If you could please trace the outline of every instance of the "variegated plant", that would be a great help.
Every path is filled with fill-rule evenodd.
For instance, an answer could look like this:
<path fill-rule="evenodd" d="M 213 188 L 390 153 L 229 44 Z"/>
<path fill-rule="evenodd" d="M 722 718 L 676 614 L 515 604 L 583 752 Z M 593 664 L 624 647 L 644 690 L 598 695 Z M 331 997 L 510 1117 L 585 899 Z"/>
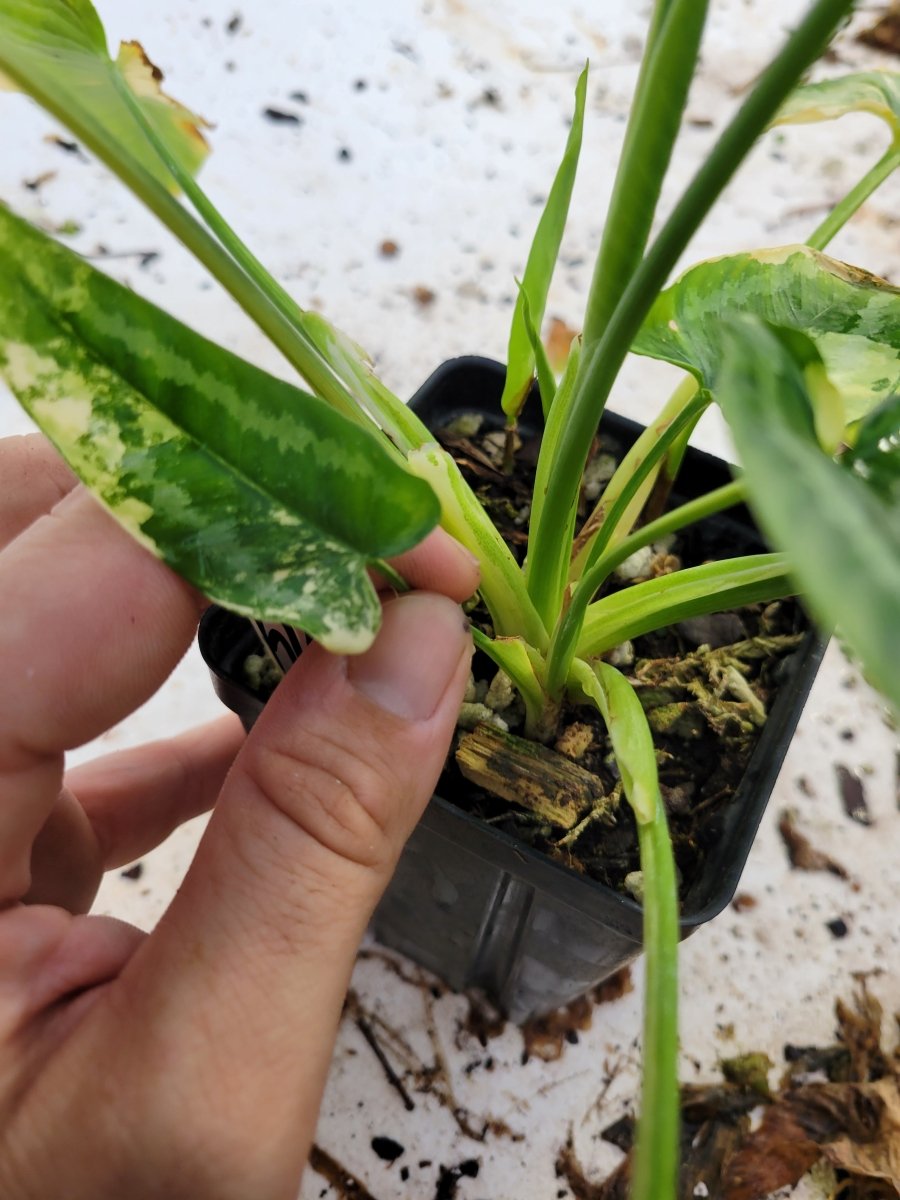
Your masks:
<path fill-rule="evenodd" d="M 600 657 L 620 641 L 677 619 L 800 591 L 825 627 L 836 625 L 877 684 L 900 709 L 900 291 L 823 253 L 831 237 L 900 161 L 900 79 L 882 72 L 796 86 L 853 6 L 852 0 L 818 0 L 770 64 L 651 243 L 649 233 L 696 63 L 708 5 L 704 0 L 656 0 L 581 336 L 558 383 L 537 336 L 569 205 L 582 136 L 587 74 L 578 80 L 573 126 L 524 271 L 513 321 L 502 405 L 510 432 L 536 375 L 546 421 L 534 491 L 526 564 L 520 569 L 451 458 L 433 443 L 430 433 L 372 373 L 363 352 L 321 317 L 300 309 L 237 237 L 193 179 L 206 153 L 198 119 L 160 92 L 158 74 L 134 42 L 111 58 L 90 0 L 0 0 L 0 68 L 7 83 L 31 94 L 113 169 L 224 285 L 306 381 L 309 391 L 281 382 L 213 344 L 106 277 L 0 206 L 0 372 L 37 422 L 123 525 L 215 601 L 263 620 L 296 624 L 338 652 L 361 651 L 376 633 L 380 613 L 367 569 L 417 542 L 439 520 L 478 556 L 494 637 L 478 635 L 479 646 L 508 674 L 524 698 L 529 734 L 547 736 L 565 695 L 596 705 L 606 722 L 638 825 L 644 881 L 647 980 L 644 1040 L 645 1082 L 632 1194 L 645 1200 L 674 1196 L 677 1151 L 676 1030 L 677 901 L 673 866 L 648 723 L 627 678 Z M 770 124 L 831 119 L 858 109 L 881 116 L 892 131 L 889 150 L 803 245 L 756 250 L 697 264 L 666 288 L 678 257 L 750 147 Z M 683 381 L 618 468 L 586 522 L 575 529 L 580 478 L 606 399 L 628 351 L 665 360 L 683 369 Z M 604 581 L 625 558 L 663 536 L 746 498 L 778 552 L 704 564 L 598 599 Z M 744 469 L 734 483 L 660 515 L 645 512 L 675 479 L 691 429 L 712 402 L 722 406 Z"/>

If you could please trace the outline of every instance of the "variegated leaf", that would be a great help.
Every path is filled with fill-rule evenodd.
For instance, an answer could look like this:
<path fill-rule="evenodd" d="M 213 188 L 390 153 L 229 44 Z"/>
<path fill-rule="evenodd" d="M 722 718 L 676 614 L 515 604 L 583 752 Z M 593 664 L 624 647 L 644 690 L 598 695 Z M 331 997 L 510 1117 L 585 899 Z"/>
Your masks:
<path fill-rule="evenodd" d="M 349 422 L 323 403 L 228 353 L 105 276 L 0 206 L 0 374 L 78 473 L 130 532 L 211 598 L 236 611 L 300 626 L 331 649 L 349 653 L 366 649 L 378 627 L 380 609 L 366 565 L 412 546 L 436 523 L 440 508 L 431 490 L 396 463 L 373 433 Z"/>
<path fill-rule="evenodd" d="M 207 122 L 165 94 L 161 87 L 162 75 L 137 42 L 122 43 L 116 61 L 110 59 L 102 26 L 90 0 L 4 0 L 0 7 L 0 83 L 26 91 L 83 137 L 90 132 L 101 143 L 127 149 L 128 156 L 173 191 L 177 190 L 173 179 L 149 143 L 129 105 L 128 94 L 135 100 L 158 136 L 182 167 L 192 174 L 198 170 L 209 150 L 201 130 Z"/>
<path fill-rule="evenodd" d="M 702 262 L 689 269 L 657 298 L 631 349 L 637 353 L 671 362 L 693 373 L 715 395 L 715 382 L 723 358 L 722 320 L 740 313 L 752 314 L 772 324 L 804 333 L 812 339 L 844 404 L 844 424 L 860 419 L 900 384 L 900 291 L 882 279 L 801 245 L 735 254 Z"/>
<path fill-rule="evenodd" d="M 724 360 L 719 383 L 720 402 L 735 439 L 751 504 L 762 528 L 772 542 L 787 553 L 792 573 L 811 610 L 826 627 L 834 625 L 861 661 L 872 681 L 900 709 L 900 491 L 897 486 L 900 460 L 893 451 L 900 442 L 900 411 L 895 403 L 884 405 L 872 433 L 876 446 L 863 439 L 862 455 L 868 455 L 884 444 L 877 480 L 858 467 L 866 458 L 839 464 L 820 449 L 811 417 L 812 406 L 804 376 L 803 358 L 798 361 L 791 342 L 753 318 L 731 320 L 723 332 Z"/>
<path fill-rule="evenodd" d="M 789 97 L 773 121 L 772 125 L 811 123 L 835 119 L 853 112 L 869 112 L 885 121 L 890 128 L 894 142 L 900 142 L 900 74 L 886 70 L 854 73 L 841 77 L 804 85 L 796 89 Z"/>
<path fill-rule="evenodd" d="M 846 455 L 847 462 L 857 476 L 865 481 L 883 500 L 892 504 L 895 511 L 900 515 L 900 392 L 896 392 L 866 418 L 855 431 L 855 440 L 852 448 Z"/>

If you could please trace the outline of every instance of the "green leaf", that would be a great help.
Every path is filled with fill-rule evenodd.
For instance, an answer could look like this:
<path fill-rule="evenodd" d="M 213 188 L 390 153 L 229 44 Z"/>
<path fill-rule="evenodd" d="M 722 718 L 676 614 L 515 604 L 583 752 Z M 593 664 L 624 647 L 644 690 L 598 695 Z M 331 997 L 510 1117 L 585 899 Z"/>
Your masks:
<path fill-rule="evenodd" d="M 846 464 L 876 492 L 879 496 L 900 511 L 900 392 L 890 397 L 864 420 L 859 427 L 854 445 L 845 457 Z"/>
<path fill-rule="evenodd" d="M 836 119 L 853 112 L 870 112 L 888 123 L 894 142 L 900 141 L 900 74 L 884 71 L 851 73 L 842 77 L 804 85 L 798 88 L 791 94 L 774 119 L 772 125 L 812 123 Z"/>
<path fill-rule="evenodd" d="M 673 0 L 655 7 L 632 103 L 609 206 L 585 310 L 583 333 L 585 347 L 589 351 L 603 334 L 633 274 L 643 258 L 655 211 L 681 123 L 698 57 L 709 0 Z"/>
<path fill-rule="evenodd" d="M 607 596 L 589 606 L 576 651 L 577 657 L 594 658 L 627 640 L 687 618 L 795 594 L 797 588 L 789 572 L 789 562 L 786 556 L 778 554 L 761 554 L 703 564 L 631 586 Z"/>
<path fill-rule="evenodd" d="M 520 285 L 520 297 L 522 301 L 522 316 L 533 353 L 543 416 L 546 423 L 556 392 L 556 379 L 539 332 L 534 325 L 527 297 Z"/>
<path fill-rule="evenodd" d="M 659 785 L 652 735 L 644 711 L 634 690 L 621 673 L 607 663 L 597 662 L 590 666 L 577 659 L 572 665 L 573 691 L 580 691 L 599 709 L 609 734 L 627 797 L 639 824 L 649 824 L 656 818 L 659 800 Z"/>
<path fill-rule="evenodd" d="M 386 432 L 396 445 L 406 452 L 431 442 L 432 434 L 413 412 L 377 378 L 371 361 L 363 348 L 318 313 L 301 310 L 294 305 L 295 323 L 346 389 L 352 404 L 346 414 L 357 420 L 365 413 Z"/>
<path fill-rule="evenodd" d="M 479 562 L 481 576 L 480 593 L 490 613 L 497 635 L 501 637 L 523 636 L 529 644 L 540 650 L 547 648 L 547 632 L 529 596 L 518 564 L 478 499 L 465 480 L 453 458 L 436 443 L 411 451 L 407 461 L 411 472 L 428 483 L 440 502 L 442 526 L 475 555 Z"/>
<path fill-rule="evenodd" d="M 652 490 L 669 449 L 678 444 L 682 435 L 689 437 L 711 398 L 706 390 L 699 394 L 696 380 L 689 374 L 684 376 L 656 419 L 646 427 L 620 462 L 595 507 L 584 523 L 574 543 L 569 578 L 575 582 L 594 564 L 607 545 L 615 545 L 628 535 L 641 513 Z"/>
<path fill-rule="evenodd" d="M 674 857 L 659 786 L 653 742 L 645 713 L 632 687 L 620 673 L 607 664 L 573 663 L 572 692 L 579 692 L 599 709 L 608 728 L 627 797 L 634 811 L 638 827 L 641 867 L 644 879 L 643 930 L 646 975 L 642 1065 L 641 1108 L 636 1142 L 631 1196 L 645 1198 L 674 1197 L 678 1163 L 679 1117 L 677 1070 L 678 1048 L 678 900 Z"/>
<path fill-rule="evenodd" d="M 590 546 L 584 573 L 570 587 L 568 603 L 551 635 L 547 674 L 549 693 L 554 697 L 564 684 L 592 599 L 606 579 L 607 569 L 603 562 L 604 551 L 613 544 L 612 535 L 619 528 L 624 529 L 623 538 L 642 507 L 648 491 L 668 450 L 685 430 L 692 429 L 709 402 L 708 392 L 698 390 L 691 376 L 685 376 L 690 388 L 686 389 L 687 401 L 680 400 L 678 389 L 660 420 L 643 432 L 620 466 L 627 466 L 627 473 L 616 472 L 603 495 L 614 491 L 602 525 Z M 631 508 L 634 518 L 626 516 Z"/>
<path fill-rule="evenodd" d="M 358 363 L 360 378 L 345 386 L 349 339 L 335 347 L 334 362 L 328 358 L 322 321 L 315 325 L 312 314 L 304 313 L 237 236 L 192 177 L 207 149 L 197 128 L 200 120 L 162 94 L 157 83 L 161 77 L 135 42 L 122 45 L 117 64 L 109 62 L 103 28 L 87 0 L 50 0 L 45 6 L 14 0 L 0 15 L 0 32 L 11 31 L 13 38 L 7 46 L 0 40 L 0 62 L 18 74 L 18 83 L 102 159 L 216 277 L 318 394 L 360 425 L 367 422 L 353 400 L 361 392 L 379 403 L 383 398 L 366 382 L 364 366 Z M 212 238 L 172 196 L 180 186 L 216 238 Z M 399 421 L 406 430 L 412 427 L 411 413 Z M 393 415 L 401 405 L 393 398 Z"/>
<path fill-rule="evenodd" d="M 124 95 L 129 91 L 161 140 L 186 171 L 196 173 L 209 151 L 201 130 L 207 122 L 162 92 L 160 84 L 162 76 L 136 41 L 121 44 L 116 62 L 110 58 L 102 25 L 89 0 L 5 0 L 0 8 L 0 68 L 12 84 L 21 88 L 66 122 L 95 132 L 104 142 L 126 147 L 128 155 L 174 192 L 177 184 L 150 146 Z"/>
<path fill-rule="evenodd" d="M 897 496 L 899 426 L 879 428 L 877 439 L 889 441 L 884 466 L 887 477 L 877 491 L 858 469 L 849 469 L 822 452 L 810 427 L 792 416 L 810 403 L 802 373 L 783 340 L 759 322 L 747 317 L 730 322 L 724 335 L 725 357 L 718 385 L 719 397 L 745 470 L 744 480 L 752 508 L 771 542 L 785 551 L 811 611 L 825 627 L 835 625 L 874 683 L 900 711 L 900 528 L 900 506 Z M 894 400 L 883 414 L 888 422 L 897 411 Z"/>
<path fill-rule="evenodd" d="M 0 370 L 19 399 L 76 470 L 126 528 L 209 597 L 239 612 L 300 626 L 332 650 L 358 653 L 373 640 L 381 610 L 365 569 L 371 560 L 392 556 L 416 543 L 437 522 L 438 504 L 430 489 L 394 462 L 376 435 L 350 423 L 321 401 L 261 371 L 206 340 L 0 207 Z"/>
<path fill-rule="evenodd" d="M 547 531 L 540 537 L 545 548 L 555 538 L 567 543 L 589 450 L 606 403 L 623 362 L 653 302 L 691 238 L 757 138 L 801 76 L 818 57 L 841 21 L 853 7 L 853 0 L 815 0 L 779 52 L 764 71 L 679 200 L 631 276 L 608 321 L 597 322 L 604 330 L 594 343 L 587 335 L 565 425 L 553 450 L 554 463 L 548 479 L 544 508 Z M 661 48 L 664 22 L 675 13 L 674 3 L 657 7 L 654 17 L 654 44 Z"/>
<path fill-rule="evenodd" d="M 580 338 L 574 338 L 571 344 L 568 359 L 551 407 L 543 433 L 532 495 L 528 546 L 524 569 L 528 591 L 546 627 L 551 630 L 558 618 L 565 588 L 576 516 L 576 496 L 569 511 L 562 520 L 556 519 L 557 514 L 547 512 L 545 502 L 557 465 L 557 449 L 568 427 L 570 407 L 582 352 Z"/>
<path fill-rule="evenodd" d="M 858 420 L 900 384 L 900 290 L 871 274 L 846 265 L 806 246 L 787 246 L 707 260 L 691 268 L 657 297 L 631 349 L 636 353 L 661 359 L 689 370 L 716 395 L 715 381 L 723 357 L 722 322 L 737 313 L 750 313 L 770 323 L 806 334 L 813 340 L 830 380 L 842 398 L 847 423 Z"/>
<path fill-rule="evenodd" d="M 521 638 L 489 638 L 473 625 L 472 632 L 476 647 L 489 656 L 496 665 L 507 674 L 522 697 L 526 711 L 526 736 L 539 726 L 546 707 L 547 698 L 536 668 L 540 663 L 539 655 Z"/>
<path fill-rule="evenodd" d="M 575 109 L 564 153 L 534 237 L 513 315 L 507 357 L 507 373 L 500 404 L 511 423 L 516 419 L 529 390 L 535 367 L 535 360 L 524 317 L 524 301 L 526 296 L 534 326 L 539 332 L 543 319 L 547 296 L 566 222 L 581 146 L 588 72 L 587 66 L 578 78 L 575 93 Z"/>

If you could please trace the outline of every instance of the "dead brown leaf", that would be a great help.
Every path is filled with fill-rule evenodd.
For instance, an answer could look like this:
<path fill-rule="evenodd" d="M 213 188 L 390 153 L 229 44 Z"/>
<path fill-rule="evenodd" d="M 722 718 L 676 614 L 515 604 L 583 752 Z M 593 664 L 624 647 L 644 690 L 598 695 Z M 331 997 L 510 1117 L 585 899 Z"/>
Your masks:
<path fill-rule="evenodd" d="M 881 1004 L 868 990 L 865 979 L 861 978 L 852 1006 L 841 1000 L 836 1001 L 835 1009 L 838 1022 L 838 1039 L 847 1049 L 849 1057 L 848 1080 L 861 1083 L 878 1080 L 888 1073 L 890 1068 L 881 1044 L 883 1010 Z"/>
<path fill-rule="evenodd" d="M 723 1174 L 722 1189 L 722 1200 L 760 1200 L 783 1187 L 794 1186 L 821 1156 L 821 1149 L 809 1140 L 793 1112 L 786 1106 L 778 1104 L 771 1107 L 764 1114 L 761 1126 L 748 1136 L 733 1156 Z"/>
<path fill-rule="evenodd" d="M 632 992 L 634 988 L 631 967 L 626 965 L 601 982 L 592 990 L 591 995 L 595 1004 L 600 1004 L 612 1002 Z"/>
<path fill-rule="evenodd" d="M 764 1056 L 753 1053 L 723 1064 L 732 1081 L 681 1087 L 682 1142 L 679 1199 L 690 1200 L 701 1192 L 718 1200 L 764 1200 L 779 1189 L 793 1187 L 817 1162 L 829 1163 L 837 1173 L 838 1184 L 833 1200 L 887 1200 L 900 1195 L 900 1042 L 890 1053 L 882 1044 L 883 1007 L 868 990 L 866 976 L 859 974 L 852 1003 L 836 1002 L 837 1044 L 825 1047 L 784 1047 L 790 1067 L 770 1102 L 766 1104 L 757 1088 L 768 1076 Z M 623 1173 L 631 1155 L 604 1185 L 609 1190 L 574 1192 L 588 1200 L 624 1200 Z M 629 1152 L 632 1140 L 622 1121 L 603 1134 Z M 764 1104 L 760 1125 L 750 1132 L 750 1112 Z M 811 1072 L 827 1072 L 829 1082 L 805 1081 Z"/>
<path fill-rule="evenodd" d="M 852 1173 L 889 1182 L 900 1195 L 900 1085 L 896 1078 L 880 1080 L 865 1087 L 865 1102 L 875 1108 L 879 1103 L 878 1123 L 871 1141 L 859 1141 L 844 1135 L 824 1147 L 825 1156 L 836 1167 Z"/>
<path fill-rule="evenodd" d="M 824 1155 L 836 1167 L 851 1173 L 890 1182 L 900 1191 L 900 1087 L 894 1078 L 871 1083 L 810 1083 L 787 1092 L 765 1111 L 760 1127 L 749 1136 L 732 1160 L 724 1178 L 723 1200 L 761 1200 L 777 1189 L 795 1185 L 809 1168 Z"/>
<path fill-rule="evenodd" d="M 701 1195 L 712 1197 L 722 1197 L 723 1177 L 737 1149 L 743 1141 L 749 1127 L 749 1118 L 743 1117 L 734 1123 L 717 1119 L 706 1122 L 692 1138 L 689 1150 L 683 1157 L 679 1180 L 679 1196 L 689 1200 Z"/>
<path fill-rule="evenodd" d="M 523 1062 L 535 1057 L 547 1062 L 558 1060 L 562 1056 L 566 1044 L 578 1040 L 577 1034 L 590 1028 L 592 1021 L 592 1004 L 589 996 L 583 996 L 544 1016 L 530 1019 L 521 1027 L 524 1044 Z"/>
<path fill-rule="evenodd" d="M 556 317 L 551 317 L 548 332 L 544 340 L 548 359 L 552 368 L 558 373 L 562 371 L 567 360 L 572 340 L 578 335 L 578 331 L 567 325 L 566 322 Z"/>

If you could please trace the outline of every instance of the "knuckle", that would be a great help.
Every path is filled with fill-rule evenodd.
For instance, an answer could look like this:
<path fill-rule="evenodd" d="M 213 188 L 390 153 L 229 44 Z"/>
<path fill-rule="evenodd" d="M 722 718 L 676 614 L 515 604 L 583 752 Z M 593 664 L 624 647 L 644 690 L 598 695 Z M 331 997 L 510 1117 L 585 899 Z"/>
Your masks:
<path fill-rule="evenodd" d="M 265 800 L 280 811 L 307 835 L 330 852 L 363 867 L 377 869 L 386 866 L 394 856 L 391 828 L 391 782 L 382 762 L 363 760 L 349 748 L 318 738 L 313 749 L 310 744 L 288 749 L 269 745 L 257 746 L 250 768 L 250 776 Z"/>

